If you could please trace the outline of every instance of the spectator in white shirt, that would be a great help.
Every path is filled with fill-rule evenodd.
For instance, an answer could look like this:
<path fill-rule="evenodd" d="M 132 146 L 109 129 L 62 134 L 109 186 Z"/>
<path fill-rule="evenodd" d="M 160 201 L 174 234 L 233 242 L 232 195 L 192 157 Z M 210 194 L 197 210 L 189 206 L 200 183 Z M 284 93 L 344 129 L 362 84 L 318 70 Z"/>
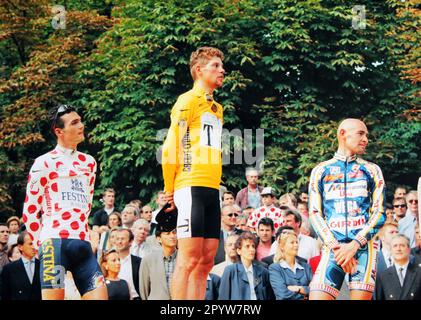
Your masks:
<path fill-rule="evenodd" d="M 150 228 L 150 224 L 143 218 L 139 219 L 133 224 L 132 231 L 134 235 L 134 240 L 131 247 L 130 251 L 132 255 L 142 258 L 153 250 L 153 243 L 146 240 L 149 235 Z M 159 244 L 155 246 L 159 247 Z"/>
<path fill-rule="evenodd" d="M 11 217 L 7 219 L 7 226 L 9 229 L 9 235 L 8 246 L 10 246 L 17 243 L 17 239 L 19 235 L 19 231 L 21 223 L 20 222 L 19 218 L 16 216 L 11 216 Z"/>
<path fill-rule="evenodd" d="M 215 274 L 222 278 L 222 275 L 225 269 L 225 267 L 236 262 L 237 260 L 237 253 L 235 248 L 235 244 L 239 236 L 238 234 L 230 234 L 225 241 L 225 247 L 224 245 L 225 253 L 225 261 L 222 262 L 214 266 L 210 273 L 211 273 Z"/>
<path fill-rule="evenodd" d="M 301 225 L 302 221 L 301 215 L 295 210 L 287 209 L 285 212 L 284 221 L 286 226 L 289 226 L 293 228 L 298 237 L 299 245 L 298 256 L 307 260 L 307 262 L 313 257 L 320 255 L 319 245 L 317 241 L 313 238 L 305 235 L 300 232 Z M 275 254 L 277 245 L 276 246 L 276 242 L 272 245 L 271 254 Z"/>
<path fill-rule="evenodd" d="M 125 228 L 131 229 L 135 221 L 138 219 L 139 215 L 139 211 L 136 206 L 131 205 L 127 205 L 123 210 L 121 213 L 122 227 Z"/>
<path fill-rule="evenodd" d="M 140 298 L 139 291 L 139 269 L 141 261 L 140 258 L 130 254 L 130 249 L 133 242 L 134 236 L 131 230 L 123 228 L 123 229 L 118 230 L 116 237 L 115 243 L 115 247 L 120 259 L 121 267 L 118 276 L 118 278 L 125 280 L 128 284 L 130 289 L 130 295 L 134 300 L 138 300 Z"/>
<path fill-rule="evenodd" d="M 157 193 L 157 197 L 155 201 L 157 208 L 152 214 L 152 223 L 156 224 L 157 223 L 156 218 L 157 215 L 167 202 L 165 199 L 165 193 L 164 191 L 160 191 Z"/>
<path fill-rule="evenodd" d="M 379 273 L 393 265 L 393 258 L 391 250 L 391 241 L 394 235 L 398 234 L 398 228 L 397 223 L 391 222 L 384 225 L 379 233 L 379 237 L 381 241 L 381 250 L 379 251 L 378 264 L 385 263 L 386 268 L 377 268 L 377 273 Z"/>

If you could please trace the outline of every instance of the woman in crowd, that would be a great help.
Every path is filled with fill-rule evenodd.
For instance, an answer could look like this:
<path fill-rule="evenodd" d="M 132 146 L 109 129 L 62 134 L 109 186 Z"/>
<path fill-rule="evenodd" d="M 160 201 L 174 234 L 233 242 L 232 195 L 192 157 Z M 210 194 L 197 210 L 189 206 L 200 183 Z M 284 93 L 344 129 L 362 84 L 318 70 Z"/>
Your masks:
<path fill-rule="evenodd" d="M 103 232 L 101 235 L 98 247 L 97 256 L 99 261 L 103 252 L 109 250 L 114 247 L 115 231 L 119 230 L 121 227 L 121 217 L 119 213 L 115 212 L 111 214 L 110 215 L 109 219 L 110 218 L 115 222 L 111 223 L 109 223 L 109 227 L 111 225 L 112 226 L 109 231 Z M 114 221 L 114 218 L 120 222 L 117 225 L 117 221 Z"/>
<path fill-rule="evenodd" d="M 219 291 L 219 300 L 269 300 L 273 299 L 273 292 L 270 285 L 269 274 L 266 268 L 260 263 L 255 260 L 257 241 L 256 237 L 250 232 L 243 232 L 236 241 L 235 246 L 239 261 L 226 267 L 222 276 Z"/>
<path fill-rule="evenodd" d="M 118 253 L 113 249 L 109 251 L 106 251 L 102 254 L 101 263 L 100 265 L 104 276 L 106 280 L 106 284 L 108 293 L 108 300 L 131 300 L 130 290 L 128 284 L 125 280 L 117 278 L 120 271 L 120 259 Z"/>
<path fill-rule="evenodd" d="M 309 285 L 312 279 L 312 272 L 310 266 L 306 263 L 296 259 L 299 245 L 297 236 L 293 230 L 286 230 L 278 237 L 278 247 L 274 259 L 274 263 L 269 266 L 270 282 L 277 300 L 300 300 L 307 299 L 309 292 Z"/>
<path fill-rule="evenodd" d="M 9 261 L 12 262 L 19 260 L 21 257 L 21 253 L 18 247 L 17 243 L 11 245 L 7 253 Z"/>

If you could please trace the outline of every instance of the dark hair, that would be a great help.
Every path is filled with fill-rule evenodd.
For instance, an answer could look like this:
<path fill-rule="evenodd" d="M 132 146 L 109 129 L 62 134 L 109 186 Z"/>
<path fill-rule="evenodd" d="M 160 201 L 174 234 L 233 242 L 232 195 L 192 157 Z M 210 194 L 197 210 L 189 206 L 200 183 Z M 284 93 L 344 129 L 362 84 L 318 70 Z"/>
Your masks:
<path fill-rule="evenodd" d="M 235 198 L 235 196 L 233 192 L 231 191 L 226 191 L 223 193 L 222 200 L 224 200 L 224 198 L 225 194 L 229 194 L 233 196 L 234 200 Z"/>
<path fill-rule="evenodd" d="M 272 231 L 274 230 L 274 223 L 272 219 L 267 217 L 260 219 L 258 223 L 258 227 L 259 229 L 260 225 L 270 226 Z"/>
<path fill-rule="evenodd" d="M 393 206 L 391 203 L 386 203 L 386 209 L 392 209 L 392 211 L 394 207 Z"/>
<path fill-rule="evenodd" d="M 17 240 L 17 245 L 22 245 L 24 244 L 26 235 L 28 235 L 30 234 L 26 231 L 22 232 L 21 232 L 18 237 Z"/>
<path fill-rule="evenodd" d="M 300 228 L 302 223 L 302 218 L 300 214 L 298 214 L 300 213 L 294 210 L 288 209 L 284 212 L 285 217 L 289 215 L 294 215 L 294 219 L 297 224 L 298 221 Z"/>
<path fill-rule="evenodd" d="M 258 244 L 258 240 L 256 236 L 252 233 L 248 231 L 244 231 L 246 232 L 241 233 L 237 239 L 234 246 L 235 250 L 240 249 L 241 249 L 243 242 L 247 240 L 252 240 L 254 243 L 256 248 Z M 236 256 L 239 258 L 239 255 Z"/>
<path fill-rule="evenodd" d="M 289 230 L 295 230 L 292 227 L 284 225 L 284 226 L 279 227 L 277 231 L 276 232 L 275 237 L 276 239 L 284 232 L 282 231 Z"/>
<path fill-rule="evenodd" d="M 64 123 L 61 117 L 66 114 L 72 112 L 76 112 L 76 108 L 75 107 L 71 105 L 60 104 L 56 106 L 49 110 L 49 112 L 48 116 L 52 133 L 55 135 L 54 129 L 57 128 L 63 129 L 64 127 Z M 64 109 L 63 111 L 59 111 L 60 109 Z"/>
<path fill-rule="evenodd" d="M 134 239 L 134 235 L 132 231 L 130 229 L 126 228 L 120 228 L 118 231 L 118 232 L 127 231 L 129 235 L 129 241 L 133 241 Z"/>
<path fill-rule="evenodd" d="M 308 203 L 304 201 L 300 200 L 297 201 L 297 206 L 301 204 L 306 205 L 304 206 L 308 207 Z"/>
<path fill-rule="evenodd" d="M 119 222 L 118 226 L 121 226 L 122 224 L 121 214 L 119 212 L 115 211 L 113 211 L 108 217 L 108 218 L 112 215 L 118 216 L 117 217 Z"/>
<path fill-rule="evenodd" d="M 8 228 L 8 225 L 5 223 L 0 223 L 0 226 L 4 226 L 4 227 Z"/>
<path fill-rule="evenodd" d="M 17 243 L 14 244 L 9 247 L 11 248 L 9 248 L 7 253 L 7 257 L 10 259 L 12 255 L 14 250 L 18 245 Z"/>

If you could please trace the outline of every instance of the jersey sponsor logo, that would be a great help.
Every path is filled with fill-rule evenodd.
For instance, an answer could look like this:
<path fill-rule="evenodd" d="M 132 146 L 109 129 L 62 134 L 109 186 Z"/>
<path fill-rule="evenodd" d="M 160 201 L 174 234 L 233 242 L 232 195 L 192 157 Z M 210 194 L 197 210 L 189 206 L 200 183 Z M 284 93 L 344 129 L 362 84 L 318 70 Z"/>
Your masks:
<path fill-rule="evenodd" d="M 77 178 L 61 178 L 58 184 L 61 206 L 64 208 L 72 207 L 73 208 L 77 208 L 83 210 L 87 210 L 89 202 L 88 179 L 85 175 Z"/>
<path fill-rule="evenodd" d="M 361 213 L 362 211 L 360 207 L 358 205 L 357 201 L 353 200 L 350 200 L 346 201 L 346 207 L 345 205 L 345 201 L 343 200 L 338 200 L 340 201 L 335 201 L 334 206 L 335 213 L 341 214 L 346 213 L 347 213 L 351 216 L 355 216 Z"/>
<path fill-rule="evenodd" d="M 357 197 L 368 197 L 367 184 L 367 180 L 360 180 L 355 182 L 351 182 L 346 185 L 346 195 L 345 192 L 345 183 L 335 183 L 324 185 L 325 200 L 331 200 L 340 199 L 346 197 L 354 198 Z"/>
<path fill-rule="evenodd" d="M 59 265 L 55 265 L 55 249 L 51 239 L 44 240 L 42 247 L 42 265 L 43 269 L 42 270 L 43 282 L 52 284 L 52 288 L 62 288 L 64 285 L 64 280 L 66 271 L 63 266 Z"/>
<path fill-rule="evenodd" d="M 214 104 L 212 104 L 211 109 L 215 114 L 218 110 L 218 107 Z"/>
<path fill-rule="evenodd" d="M 201 146 L 207 147 L 219 150 L 221 150 L 222 121 L 215 116 L 207 112 L 201 116 L 201 119 L 200 142 Z"/>
<path fill-rule="evenodd" d="M 72 183 L 71 190 L 83 193 L 84 191 L 82 182 L 77 179 L 71 179 L 71 185 Z"/>
<path fill-rule="evenodd" d="M 339 173 L 337 174 L 330 174 L 325 176 L 324 181 L 325 182 L 330 182 L 338 180 L 342 180 L 344 179 L 344 175 L 343 173 Z"/>
<path fill-rule="evenodd" d="M 330 230 L 342 232 L 347 226 L 348 230 L 358 230 L 362 228 L 365 224 L 366 220 L 364 216 L 358 216 L 356 217 L 348 217 L 346 220 L 345 217 L 339 217 L 331 218 L 329 221 L 329 226 Z"/>
<path fill-rule="evenodd" d="M 329 170 L 330 174 L 334 175 L 335 174 L 339 174 L 341 171 L 341 167 L 337 166 L 333 166 L 329 167 Z"/>
<path fill-rule="evenodd" d="M 192 163 L 192 156 L 191 143 L 190 132 L 189 128 L 188 128 L 184 136 L 182 141 L 183 147 L 183 155 L 184 159 L 183 160 L 183 171 L 185 172 L 189 172 L 191 171 Z"/>
<path fill-rule="evenodd" d="M 359 170 L 355 171 L 352 171 L 348 173 L 348 176 L 350 179 L 361 178 L 363 177 L 363 171 Z"/>

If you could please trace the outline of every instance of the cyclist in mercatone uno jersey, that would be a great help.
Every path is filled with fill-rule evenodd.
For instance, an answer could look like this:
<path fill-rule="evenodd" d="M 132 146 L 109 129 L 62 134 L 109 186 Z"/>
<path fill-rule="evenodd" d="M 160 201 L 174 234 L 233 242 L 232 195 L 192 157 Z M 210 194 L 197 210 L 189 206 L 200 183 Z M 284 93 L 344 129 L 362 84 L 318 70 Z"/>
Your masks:
<path fill-rule="evenodd" d="M 67 105 L 61 105 L 51 110 L 50 116 L 52 129 L 58 140 L 55 149 L 37 158 L 30 171 L 22 217 L 28 231 L 39 251 L 41 265 L 40 272 L 42 295 L 43 300 L 57 300 L 64 299 L 64 281 L 66 270 L 71 271 L 76 285 L 83 299 L 108 299 L 104 278 L 92 251 L 89 239 L 88 219 L 91 209 L 97 165 L 93 157 L 76 150 L 77 144 L 84 140 L 84 125 L 74 107 Z"/>
<path fill-rule="evenodd" d="M 222 86 L 224 75 L 223 62 L 224 56 L 220 50 L 210 47 L 201 47 L 192 53 L 190 60 L 190 69 L 194 82 L 193 89 L 179 96 L 171 112 L 171 124 L 162 151 L 162 166 L 166 199 L 171 206 L 166 212 L 172 211 L 176 207 L 178 211 L 177 226 L 178 248 L 177 259 L 171 286 L 171 298 L 177 300 L 204 300 L 208 274 L 212 268 L 219 241 L 221 219 L 220 214 L 219 189 L 222 172 L 222 153 L 221 142 L 223 119 L 223 107 L 213 100 L 213 94 L 216 89 Z"/>
<path fill-rule="evenodd" d="M 317 300 L 335 299 L 338 295 L 344 279 L 348 274 L 350 293 L 350 298 L 356 300 L 367 300 L 371 299 L 375 283 L 378 244 L 374 237 L 383 225 L 386 219 L 385 210 L 385 185 L 381 170 L 376 164 L 364 160 L 356 156 L 364 153 L 368 142 L 368 132 L 364 123 L 356 119 L 346 119 L 340 125 L 337 132 L 339 148 L 332 159 L 321 163 L 312 170 L 309 188 L 309 208 L 310 220 L 314 228 L 324 245 L 321 259 L 310 286 L 310 299 Z"/>

